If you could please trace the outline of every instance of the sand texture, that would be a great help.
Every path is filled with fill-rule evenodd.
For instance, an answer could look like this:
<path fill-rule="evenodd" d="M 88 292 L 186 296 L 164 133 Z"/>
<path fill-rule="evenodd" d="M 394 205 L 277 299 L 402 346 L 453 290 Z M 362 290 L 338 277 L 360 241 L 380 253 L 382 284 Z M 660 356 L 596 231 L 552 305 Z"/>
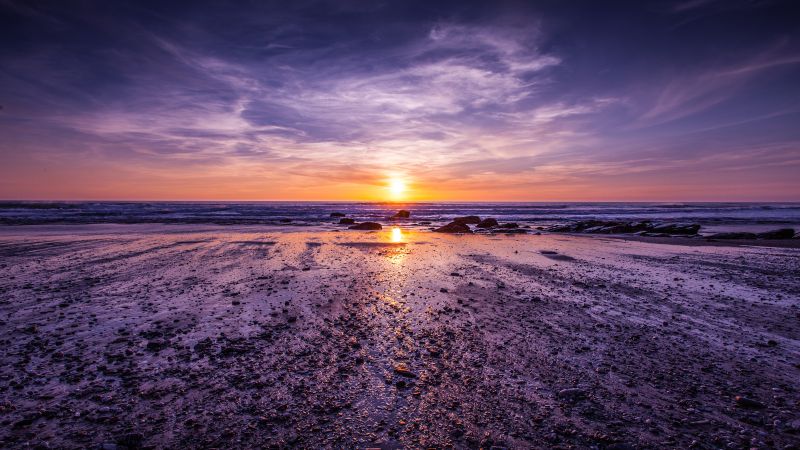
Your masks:
<path fill-rule="evenodd" d="M 0 228 L 0 447 L 104 448 L 291 448 L 690 448 L 797 448 L 800 437 L 800 249 L 745 246 L 686 246 L 597 237 L 545 235 L 459 236 L 420 232 L 285 232 L 255 227 L 103 225 Z"/>

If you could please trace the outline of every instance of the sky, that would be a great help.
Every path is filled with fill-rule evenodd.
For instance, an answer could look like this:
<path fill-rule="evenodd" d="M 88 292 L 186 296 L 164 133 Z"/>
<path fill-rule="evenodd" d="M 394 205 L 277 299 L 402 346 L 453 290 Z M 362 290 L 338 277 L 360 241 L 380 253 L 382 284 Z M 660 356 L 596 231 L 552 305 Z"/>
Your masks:
<path fill-rule="evenodd" d="M 746 0 L 532 1 L 235 1 L 0 1 L 0 198 L 52 200 L 264 200 L 581 201 L 800 201 L 800 10 L 793 1 Z"/>

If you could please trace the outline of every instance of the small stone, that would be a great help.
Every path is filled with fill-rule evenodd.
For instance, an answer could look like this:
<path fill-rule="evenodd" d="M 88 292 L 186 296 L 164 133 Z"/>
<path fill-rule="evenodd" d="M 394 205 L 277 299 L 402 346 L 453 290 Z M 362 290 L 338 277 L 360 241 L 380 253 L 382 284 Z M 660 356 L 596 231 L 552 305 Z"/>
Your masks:
<path fill-rule="evenodd" d="M 736 396 L 735 399 L 736 404 L 738 407 L 752 409 L 762 409 L 767 406 L 756 400 L 752 399 L 742 396 Z"/>
<path fill-rule="evenodd" d="M 405 364 L 401 363 L 400 363 L 394 366 L 394 372 L 402 376 L 410 378 L 415 378 L 416 376 Z"/>
<path fill-rule="evenodd" d="M 434 232 L 445 233 L 472 233 L 468 225 L 461 223 L 456 222 L 452 222 L 448 224 L 433 230 Z"/>
<path fill-rule="evenodd" d="M 499 225 L 496 219 L 492 218 L 487 218 L 483 220 L 476 226 L 479 228 L 485 229 L 488 228 L 496 227 Z"/>
<path fill-rule="evenodd" d="M 349 229 L 356 230 L 381 230 L 382 228 L 381 224 L 374 222 L 364 222 L 359 224 L 348 227 Z"/>
<path fill-rule="evenodd" d="M 567 388 L 569 389 L 564 389 L 558 392 L 557 395 L 560 398 L 570 400 L 575 400 L 587 397 L 586 396 L 586 391 L 580 388 Z"/>

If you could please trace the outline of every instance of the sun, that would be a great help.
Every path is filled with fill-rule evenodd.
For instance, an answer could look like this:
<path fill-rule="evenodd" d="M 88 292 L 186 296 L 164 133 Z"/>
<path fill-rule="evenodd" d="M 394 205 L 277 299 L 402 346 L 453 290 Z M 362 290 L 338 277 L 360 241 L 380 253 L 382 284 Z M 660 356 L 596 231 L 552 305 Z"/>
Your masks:
<path fill-rule="evenodd" d="M 404 195 L 407 189 L 405 181 L 399 178 L 390 178 L 388 182 L 388 188 L 390 195 L 392 199 L 401 199 Z"/>

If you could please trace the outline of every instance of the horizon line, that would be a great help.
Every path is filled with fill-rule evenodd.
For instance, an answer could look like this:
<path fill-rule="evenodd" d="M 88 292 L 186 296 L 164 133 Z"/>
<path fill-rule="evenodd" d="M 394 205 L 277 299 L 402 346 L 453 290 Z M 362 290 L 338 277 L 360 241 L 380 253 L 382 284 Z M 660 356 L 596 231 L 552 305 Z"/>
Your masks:
<path fill-rule="evenodd" d="M 476 200 L 409 200 L 405 201 L 387 200 L 253 200 L 227 199 L 223 200 L 205 199 L 182 200 L 176 199 L 4 199 L 0 198 L 0 202 L 65 202 L 69 203 L 98 202 L 138 203 L 142 202 L 201 203 L 266 203 L 270 202 L 277 203 L 364 203 L 387 204 L 462 203 L 692 203 L 696 204 L 703 203 L 800 203 L 800 199 L 796 200 Z"/>

